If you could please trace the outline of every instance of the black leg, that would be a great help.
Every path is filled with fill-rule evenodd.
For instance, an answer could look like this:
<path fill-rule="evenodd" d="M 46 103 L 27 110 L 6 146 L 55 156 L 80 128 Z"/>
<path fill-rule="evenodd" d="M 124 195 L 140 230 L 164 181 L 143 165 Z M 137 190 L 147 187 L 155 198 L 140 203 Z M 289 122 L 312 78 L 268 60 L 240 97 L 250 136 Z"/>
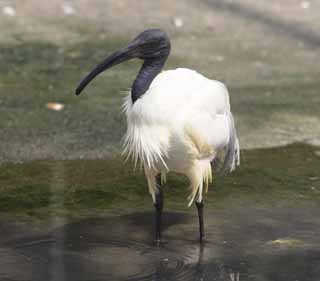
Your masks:
<path fill-rule="evenodd" d="M 155 201 L 156 201 L 154 205 L 155 209 L 155 241 L 158 245 L 161 241 L 161 222 L 163 206 L 163 193 L 161 185 L 161 177 L 160 175 L 156 177 L 156 180 L 158 189 L 158 193 L 156 194 Z"/>
<path fill-rule="evenodd" d="M 204 231 L 203 214 L 203 209 L 204 205 L 202 200 L 201 202 L 197 202 L 195 203 L 198 211 L 199 223 L 200 240 L 200 243 L 204 242 L 203 241 L 204 235 Z"/>

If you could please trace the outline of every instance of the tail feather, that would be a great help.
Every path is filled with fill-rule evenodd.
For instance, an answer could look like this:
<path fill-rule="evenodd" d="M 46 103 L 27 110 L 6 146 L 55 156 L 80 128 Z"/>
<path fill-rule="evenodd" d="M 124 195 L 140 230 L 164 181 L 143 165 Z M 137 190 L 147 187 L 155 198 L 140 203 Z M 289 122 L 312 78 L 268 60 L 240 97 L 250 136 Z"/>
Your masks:
<path fill-rule="evenodd" d="M 240 165 L 240 147 L 236 132 L 235 126 L 234 124 L 234 120 L 231 112 L 229 112 L 228 115 L 229 130 L 230 136 L 229 142 L 227 146 L 226 151 L 225 157 L 223 163 L 222 169 L 221 170 L 222 174 L 233 171 L 234 170 L 236 166 Z"/>
<path fill-rule="evenodd" d="M 188 197 L 188 202 L 189 200 L 188 206 L 190 207 L 194 201 L 201 202 L 203 197 L 203 190 L 208 191 L 208 186 L 212 181 L 212 171 L 211 166 L 209 161 L 205 160 L 201 161 L 197 161 L 190 172 L 189 176 L 191 193 Z"/>

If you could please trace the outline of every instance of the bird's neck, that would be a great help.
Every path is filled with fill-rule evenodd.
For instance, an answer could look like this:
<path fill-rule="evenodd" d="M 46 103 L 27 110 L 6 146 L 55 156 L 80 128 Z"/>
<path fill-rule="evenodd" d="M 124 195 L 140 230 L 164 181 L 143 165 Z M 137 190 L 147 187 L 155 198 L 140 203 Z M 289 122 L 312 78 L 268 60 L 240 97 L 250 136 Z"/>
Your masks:
<path fill-rule="evenodd" d="M 149 88 L 153 80 L 161 71 L 165 63 L 167 56 L 162 58 L 148 59 L 144 60 L 144 62 L 136 78 L 133 83 L 131 94 L 132 102 L 133 103 L 142 96 Z"/>

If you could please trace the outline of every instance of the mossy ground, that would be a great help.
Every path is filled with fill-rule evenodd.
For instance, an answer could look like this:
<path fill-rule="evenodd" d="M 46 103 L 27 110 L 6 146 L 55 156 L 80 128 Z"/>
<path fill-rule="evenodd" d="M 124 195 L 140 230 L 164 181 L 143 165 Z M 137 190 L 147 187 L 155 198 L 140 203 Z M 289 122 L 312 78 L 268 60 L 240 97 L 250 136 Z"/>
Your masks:
<path fill-rule="evenodd" d="M 34 161 L 21 164 L 6 163 L 0 167 L 0 211 L 3 212 L 38 215 L 49 213 L 65 214 L 76 212 L 115 211 L 130 212 L 130 210 L 143 210 L 152 208 L 151 200 L 143 174 L 140 170 L 133 171 L 132 163 L 123 163 L 123 159 L 120 157 L 101 160 L 39 161 Z M 270 149 L 251 150 L 242 152 L 242 164 L 240 168 L 225 177 L 216 176 L 205 198 L 211 208 L 223 208 L 225 201 L 229 200 L 244 204 L 251 200 L 263 205 L 278 204 L 282 201 L 292 205 L 307 202 L 319 204 L 320 200 L 320 179 L 318 175 L 320 164 L 320 157 L 315 154 L 316 148 L 301 144 L 295 144 L 285 147 Z M 170 174 L 165 188 L 166 204 L 169 209 L 187 210 L 188 182 L 186 178 L 175 174 Z"/>

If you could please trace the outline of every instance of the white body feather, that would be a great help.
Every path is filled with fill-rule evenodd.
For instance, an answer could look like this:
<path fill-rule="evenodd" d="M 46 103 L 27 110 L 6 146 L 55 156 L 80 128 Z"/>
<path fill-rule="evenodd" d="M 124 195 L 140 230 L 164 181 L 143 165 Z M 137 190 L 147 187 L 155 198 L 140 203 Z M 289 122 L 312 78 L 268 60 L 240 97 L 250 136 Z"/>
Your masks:
<path fill-rule="evenodd" d="M 136 164 L 139 160 L 144 167 L 149 189 L 154 201 L 157 190 L 155 176 L 160 173 L 164 179 L 169 170 L 184 174 L 189 178 L 191 186 L 191 193 L 189 199 L 189 206 L 195 198 L 199 203 L 202 199 L 203 186 L 211 180 L 211 163 L 221 150 L 226 149 L 227 155 L 225 161 L 227 171 L 233 170 L 236 164 L 239 164 L 239 145 L 230 110 L 229 94 L 223 83 L 208 79 L 194 71 L 188 69 L 180 68 L 175 70 L 163 71 L 155 77 L 146 93 L 133 104 L 129 93 L 124 105 L 127 118 L 127 130 L 124 141 L 125 147 L 124 151 L 129 157 L 133 157 Z"/>

